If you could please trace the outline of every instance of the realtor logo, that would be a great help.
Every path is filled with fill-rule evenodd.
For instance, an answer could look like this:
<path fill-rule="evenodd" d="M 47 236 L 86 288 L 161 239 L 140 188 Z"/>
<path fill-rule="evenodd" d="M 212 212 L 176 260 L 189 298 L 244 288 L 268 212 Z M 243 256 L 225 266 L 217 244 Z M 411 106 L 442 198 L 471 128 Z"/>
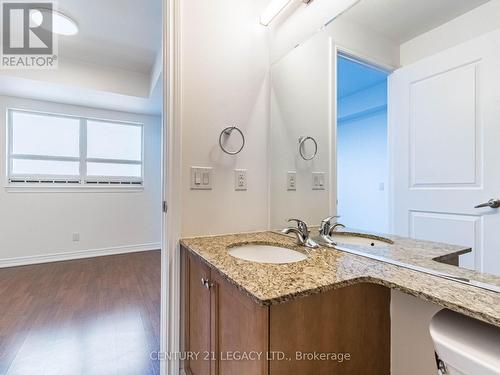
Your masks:
<path fill-rule="evenodd" d="M 55 46 L 53 28 L 53 3 L 48 2 L 38 3 L 28 3 L 10 2 L 4 1 L 2 4 L 2 46 L 1 67 L 7 69 L 48 69 L 56 67 L 57 57 L 54 50 Z"/>

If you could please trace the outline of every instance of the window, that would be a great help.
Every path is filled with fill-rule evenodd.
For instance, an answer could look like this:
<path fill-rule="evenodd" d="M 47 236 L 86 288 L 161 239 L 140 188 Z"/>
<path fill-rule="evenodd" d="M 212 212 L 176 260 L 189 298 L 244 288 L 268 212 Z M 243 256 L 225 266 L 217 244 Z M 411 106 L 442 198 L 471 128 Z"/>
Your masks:
<path fill-rule="evenodd" d="M 140 185 L 143 181 L 143 124 L 138 124 L 32 112 L 17 110 L 8 110 L 9 125 L 8 148 L 8 179 L 10 183 L 70 184 L 115 185 Z"/>

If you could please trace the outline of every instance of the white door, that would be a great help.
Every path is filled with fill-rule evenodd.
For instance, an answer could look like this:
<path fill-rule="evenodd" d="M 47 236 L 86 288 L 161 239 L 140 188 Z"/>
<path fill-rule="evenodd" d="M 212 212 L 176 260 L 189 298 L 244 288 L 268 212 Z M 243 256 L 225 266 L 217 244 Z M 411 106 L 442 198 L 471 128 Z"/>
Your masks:
<path fill-rule="evenodd" d="M 395 234 L 416 238 L 472 246 L 474 253 L 464 258 L 461 265 L 482 271 L 500 275 L 500 210 L 492 208 L 473 208 L 478 204 L 500 197 L 500 32 L 493 32 L 442 52 L 396 71 L 389 79 L 389 125 L 392 179 L 392 227 Z"/>

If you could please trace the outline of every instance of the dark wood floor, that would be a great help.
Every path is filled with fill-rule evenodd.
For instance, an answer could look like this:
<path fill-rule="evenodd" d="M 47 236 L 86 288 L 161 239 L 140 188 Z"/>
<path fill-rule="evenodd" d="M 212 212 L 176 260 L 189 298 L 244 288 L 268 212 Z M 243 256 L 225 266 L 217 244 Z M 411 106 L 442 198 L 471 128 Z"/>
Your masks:
<path fill-rule="evenodd" d="M 159 350 L 160 312 L 160 251 L 145 252 L 37 265 L 0 269 L 0 374 L 17 375 L 126 375 L 159 374 L 159 363 L 150 359 L 150 353 Z"/>

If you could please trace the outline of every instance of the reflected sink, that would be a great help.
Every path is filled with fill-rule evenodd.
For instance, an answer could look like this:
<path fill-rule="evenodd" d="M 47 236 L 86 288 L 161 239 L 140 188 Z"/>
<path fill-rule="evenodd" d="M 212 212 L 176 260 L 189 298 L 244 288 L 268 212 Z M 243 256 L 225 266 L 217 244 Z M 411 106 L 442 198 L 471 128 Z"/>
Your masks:
<path fill-rule="evenodd" d="M 276 246 L 256 244 L 249 244 L 245 245 L 230 248 L 228 252 L 231 256 L 248 261 L 259 263 L 278 264 L 287 264 L 299 262 L 307 259 L 307 256 L 301 252 L 286 248 Z"/>
<path fill-rule="evenodd" d="M 345 244 L 346 245 L 353 245 L 369 247 L 376 247 L 392 245 L 393 241 L 382 237 L 374 236 L 359 234 L 354 235 L 347 233 L 334 233 L 332 236 L 333 241 L 339 245 Z"/>

